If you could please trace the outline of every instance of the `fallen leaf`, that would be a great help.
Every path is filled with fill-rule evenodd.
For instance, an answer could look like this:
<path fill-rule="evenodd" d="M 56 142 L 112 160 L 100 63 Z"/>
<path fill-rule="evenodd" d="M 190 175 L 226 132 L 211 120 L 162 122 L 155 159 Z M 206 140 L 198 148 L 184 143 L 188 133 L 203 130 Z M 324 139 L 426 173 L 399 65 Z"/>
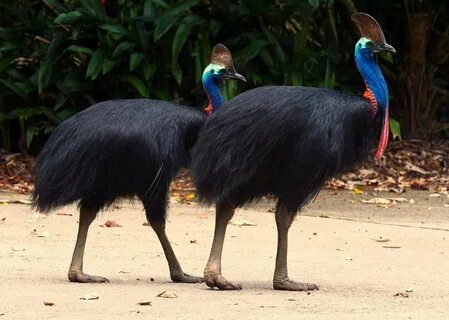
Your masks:
<path fill-rule="evenodd" d="M 141 224 L 144 226 L 150 226 L 149 222 L 145 222 Z"/>
<path fill-rule="evenodd" d="M 404 292 L 401 292 L 394 294 L 394 297 L 398 297 L 409 298 L 409 297 L 408 293 Z"/>
<path fill-rule="evenodd" d="M 52 302 L 45 301 L 43 302 L 45 306 L 54 306 L 54 303 Z"/>
<path fill-rule="evenodd" d="M 93 293 L 90 293 L 86 295 L 85 296 L 80 298 L 80 300 L 95 300 L 99 299 L 99 295 L 95 292 L 91 292 Z"/>
<path fill-rule="evenodd" d="M 0 220 L 1 221 L 5 221 L 6 219 L 6 217 L 2 217 Z"/>
<path fill-rule="evenodd" d="M 360 189 L 356 186 L 353 190 L 349 192 L 350 194 L 359 195 L 364 195 L 365 193 L 364 191 Z"/>
<path fill-rule="evenodd" d="M 368 204 L 390 204 L 392 201 L 389 199 L 377 197 L 369 199 L 363 199 L 362 198 L 361 203 Z"/>
<path fill-rule="evenodd" d="M 429 198 L 436 198 L 442 196 L 438 193 L 433 193 L 429 195 Z"/>
<path fill-rule="evenodd" d="M 151 306 L 151 301 L 146 301 L 142 302 L 138 302 L 137 305 L 144 306 Z"/>
<path fill-rule="evenodd" d="M 413 288 L 409 288 L 409 289 L 404 290 L 409 293 L 413 292 L 414 289 Z"/>
<path fill-rule="evenodd" d="M 29 200 L 13 199 L 0 199 L 0 203 L 5 204 L 30 204 L 33 203 Z"/>
<path fill-rule="evenodd" d="M 422 175 L 427 175 L 429 172 L 409 162 L 406 162 L 405 169 L 410 171 L 418 173 Z"/>
<path fill-rule="evenodd" d="M 58 213 L 55 215 L 64 216 L 73 216 L 73 214 L 67 213 Z"/>
<path fill-rule="evenodd" d="M 160 293 L 156 296 L 158 297 L 167 298 L 177 298 L 177 296 L 174 292 L 170 291 L 164 291 Z"/>
<path fill-rule="evenodd" d="M 11 247 L 11 250 L 14 251 L 25 251 L 25 248 L 17 248 Z"/>
<path fill-rule="evenodd" d="M 239 220 L 232 220 L 228 223 L 235 226 L 243 227 L 241 226 L 255 226 L 258 224 L 243 221 Z"/>
<path fill-rule="evenodd" d="M 103 225 L 99 225 L 101 226 L 108 227 L 106 228 L 119 227 L 123 227 L 117 223 L 116 222 L 116 221 L 107 220 Z"/>
<path fill-rule="evenodd" d="M 382 248 L 396 249 L 400 249 L 402 247 L 398 246 L 382 246 Z"/>
<path fill-rule="evenodd" d="M 196 239 L 192 239 L 191 241 L 190 239 L 190 243 L 194 244 L 198 242 L 197 241 Z"/>
<path fill-rule="evenodd" d="M 380 238 L 371 238 L 371 239 L 376 241 L 377 242 L 390 242 L 390 239 L 386 238 L 378 237 Z"/>
<path fill-rule="evenodd" d="M 119 271 L 119 273 L 125 274 L 129 274 L 131 272 L 125 271 Z"/>

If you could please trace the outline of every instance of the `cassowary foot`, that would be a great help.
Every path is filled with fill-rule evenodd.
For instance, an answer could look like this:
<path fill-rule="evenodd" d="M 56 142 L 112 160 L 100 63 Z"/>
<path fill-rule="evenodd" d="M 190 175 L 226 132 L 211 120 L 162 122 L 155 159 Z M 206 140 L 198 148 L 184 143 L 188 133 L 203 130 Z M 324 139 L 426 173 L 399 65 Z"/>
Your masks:
<path fill-rule="evenodd" d="M 183 272 L 179 273 L 172 273 L 171 275 L 171 279 L 173 282 L 180 283 L 200 283 L 204 282 L 204 278 L 190 275 Z"/>
<path fill-rule="evenodd" d="M 314 284 L 310 283 L 295 282 L 288 279 L 280 281 L 273 281 L 273 287 L 275 290 L 296 291 L 308 291 L 319 290 L 318 286 Z"/>
<path fill-rule="evenodd" d="M 225 279 L 222 275 L 216 274 L 209 274 L 205 275 L 205 281 L 208 287 L 212 288 L 216 287 L 221 290 L 241 290 L 242 288 L 241 284 L 236 283 L 236 284 L 232 283 Z"/>
<path fill-rule="evenodd" d="M 68 274 L 68 278 L 70 282 L 87 283 L 105 283 L 110 281 L 107 278 L 99 276 L 93 276 L 83 273 L 79 271 L 69 271 Z"/>

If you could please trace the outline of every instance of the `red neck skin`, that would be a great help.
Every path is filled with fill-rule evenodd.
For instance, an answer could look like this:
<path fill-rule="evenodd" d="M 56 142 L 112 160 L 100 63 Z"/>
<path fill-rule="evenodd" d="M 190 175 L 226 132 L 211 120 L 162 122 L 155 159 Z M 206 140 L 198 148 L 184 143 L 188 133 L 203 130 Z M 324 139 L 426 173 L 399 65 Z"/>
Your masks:
<path fill-rule="evenodd" d="M 212 103 L 210 97 L 208 97 L 208 104 L 206 108 L 205 107 L 204 111 L 207 117 L 211 117 L 210 116 L 212 112 Z"/>
<path fill-rule="evenodd" d="M 376 158 L 380 160 L 388 144 L 389 128 L 389 124 L 388 120 L 389 118 L 388 111 L 389 113 L 389 109 L 388 105 L 385 111 L 384 120 L 380 139 L 376 153 Z M 366 90 L 363 95 L 364 99 L 365 98 L 370 102 L 371 106 L 371 113 L 373 118 L 374 118 L 377 112 L 377 101 L 373 93 L 370 88 L 366 85 Z"/>

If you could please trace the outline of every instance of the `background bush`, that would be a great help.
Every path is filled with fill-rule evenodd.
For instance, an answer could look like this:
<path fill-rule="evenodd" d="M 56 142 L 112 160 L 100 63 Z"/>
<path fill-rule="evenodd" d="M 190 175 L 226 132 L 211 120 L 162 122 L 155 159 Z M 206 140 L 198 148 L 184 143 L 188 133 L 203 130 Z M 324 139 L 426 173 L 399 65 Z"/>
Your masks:
<path fill-rule="evenodd" d="M 0 8 L 0 147 L 35 152 L 40 148 L 48 135 L 57 125 L 75 113 L 99 101 L 120 98 L 147 97 L 170 100 L 203 108 L 205 100 L 200 81 L 203 68 L 208 64 L 211 47 L 220 41 L 232 50 L 237 69 L 249 79 L 247 84 L 224 82 L 225 98 L 255 86 L 273 84 L 316 86 L 357 91 L 363 90 L 363 82 L 357 73 L 353 60 L 353 50 L 358 34 L 350 19 L 350 14 L 358 10 L 372 13 L 384 27 L 387 39 L 398 51 L 396 56 L 387 55 L 380 58 L 391 88 L 393 118 L 398 119 L 405 137 L 427 137 L 448 136 L 449 108 L 449 15 L 446 1 L 432 0 L 353 1 L 347 0 L 266 0 L 244 1 L 185 0 L 181 1 L 153 0 L 63 0 L 1 0 Z M 398 125 L 393 122 L 393 128 L 397 134 Z"/>

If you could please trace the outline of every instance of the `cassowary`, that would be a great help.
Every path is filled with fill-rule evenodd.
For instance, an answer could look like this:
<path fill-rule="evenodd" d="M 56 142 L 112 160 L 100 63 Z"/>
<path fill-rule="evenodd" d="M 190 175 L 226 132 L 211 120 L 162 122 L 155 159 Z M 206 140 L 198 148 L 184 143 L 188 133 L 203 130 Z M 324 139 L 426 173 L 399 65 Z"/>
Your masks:
<path fill-rule="evenodd" d="M 214 237 L 210 256 L 204 274 L 207 286 L 226 290 L 241 289 L 240 285 L 229 282 L 222 276 L 221 267 L 222 249 L 227 225 L 237 207 L 266 195 L 274 195 L 277 199 L 275 218 L 278 235 L 277 255 L 273 283 L 274 289 L 299 291 L 319 289 L 315 284 L 294 282 L 289 279 L 287 269 L 287 253 L 288 231 L 298 210 L 317 194 L 326 179 L 351 167 L 365 156 L 372 140 L 381 135 L 376 156 L 381 157 L 387 143 L 388 133 L 388 93 L 386 81 L 376 61 L 376 54 L 383 51 L 395 52 L 394 48 L 386 43 L 382 30 L 375 20 L 367 14 L 359 13 L 352 16 L 362 35 L 355 47 L 355 58 L 358 69 L 366 84 L 366 93 L 362 96 L 350 93 L 318 88 L 278 86 L 267 86 L 249 90 L 228 101 L 221 110 L 213 115 L 204 126 L 192 151 L 192 170 L 199 199 L 206 204 L 216 203 L 216 220 Z"/>
<path fill-rule="evenodd" d="M 73 282 L 107 282 L 106 278 L 98 276 L 91 276 L 83 272 L 83 256 L 88 230 L 90 225 L 100 210 L 110 205 L 118 198 L 138 197 L 143 204 L 148 222 L 158 236 L 168 262 L 171 279 L 176 282 L 199 282 L 201 278 L 188 275 L 183 272 L 173 251 L 165 232 L 167 197 L 170 183 L 180 168 L 188 166 L 191 148 L 194 144 L 205 117 L 200 110 L 165 101 L 142 99 L 114 100 L 98 103 L 68 119 L 56 128 L 36 160 L 33 198 L 35 207 L 41 212 L 47 212 L 58 207 L 79 201 L 80 214 L 78 235 L 68 275 L 69 280 Z M 224 45 L 219 44 L 213 48 L 210 65 L 205 69 L 202 78 L 203 85 L 209 99 L 208 110 L 214 111 L 222 105 L 222 99 L 219 89 L 219 81 L 223 79 L 234 79 L 245 80 L 243 76 L 237 73 L 233 65 L 231 53 Z"/>

